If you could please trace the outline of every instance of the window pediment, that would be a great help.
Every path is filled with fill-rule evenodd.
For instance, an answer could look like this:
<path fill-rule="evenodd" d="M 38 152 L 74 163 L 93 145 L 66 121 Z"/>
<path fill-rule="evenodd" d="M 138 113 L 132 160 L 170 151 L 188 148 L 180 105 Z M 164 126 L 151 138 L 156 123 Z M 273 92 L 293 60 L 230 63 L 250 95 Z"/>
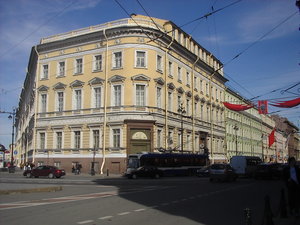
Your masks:
<path fill-rule="evenodd" d="M 98 77 L 96 77 L 92 79 L 87 83 L 92 86 L 93 85 L 98 85 L 98 84 L 102 85 L 104 81 L 105 80 Z"/>
<path fill-rule="evenodd" d="M 111 77 L 108 81 L 112 83 L 113 82 L 123 82 L 126 78 L 123 76 L 119 75 L 115 75 Z"/>
<path fill-rule="evenodd" d="M 178 92 L 182 94 L 185 92 L 183 88 L 181 87 L 180 87 L 176 89 L 177 91 Z"/>
<path fill-rule="evenodd" d="M 160 78 L 158 78 L 154 79 L 155 82 L 160 85 L 164 85 L 165 83 L 164 79 Z"/>
<path fill-rule="evenodd" d="M 70 84 L 70 87 L 74 88 L 77 87 L 82 87 L 84 84 L 84 82 L 77 80 L 76 80 Z"/>
<path fill-rule="evenodd" d="M 65 89 L 66 85 L 60 82 L 58 83 L 53 86 L 54 91 L 55 90 L 60 89 Z"/>
<path fill-rule="evenodd" d="M 47 86 L 43 85 L 39 87 L 38 90 L 38 91 L 43 92 L 44 91 L 48 91 L 49 88 Z"/>
<path fill-rule="evenodd" d="M 187 97 L 191 97 L 192 95 L 191 91 L 189 91 L 186 93 Z"/>
<path fill-rule="evenodd" d="M 143 74 L 137 74 L 139 75 L 132 76 L 131 79 L 135 81 L 150 81 L 151 79 L 147 76 Z"/>
<path fill-rule="evenodd" d="M 172 90 L 174 90 L 176 88 L 175 85 L 171 82 L 172 83 L 168 83 L 168 88 Z"/>

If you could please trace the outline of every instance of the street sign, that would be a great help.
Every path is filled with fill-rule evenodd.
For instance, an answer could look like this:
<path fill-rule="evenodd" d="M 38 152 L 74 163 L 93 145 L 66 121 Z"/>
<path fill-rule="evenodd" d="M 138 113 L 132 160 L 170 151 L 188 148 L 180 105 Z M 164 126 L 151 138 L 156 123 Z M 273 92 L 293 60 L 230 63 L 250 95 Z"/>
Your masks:
<path fill-rule="evenodd" d="M 17 155 L 18 153 L 17 149 L 16 151 L 15 149 L 14 154 Z"/>

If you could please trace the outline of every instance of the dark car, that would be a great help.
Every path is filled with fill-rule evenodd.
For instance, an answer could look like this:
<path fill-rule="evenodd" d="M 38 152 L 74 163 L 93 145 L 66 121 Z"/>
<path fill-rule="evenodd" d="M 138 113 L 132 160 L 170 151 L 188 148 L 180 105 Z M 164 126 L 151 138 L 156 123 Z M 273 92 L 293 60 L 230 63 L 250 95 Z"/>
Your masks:
<path fill-rule="evenodd" d="M 196 175 L 200 177 L 208 177 L 210 173 L 209 170 L 210 172 L 210 166 L 205 166 L 201 168 L 196 171 Z"/>
<path fill-rule="evenodd" d="M 210 176 L 210 181 L 215 181 L 213 180 L 222 181 L 234 181 L 236 180 L 238 176 L 233 168 L 228 164 L 212 164 L 210 168 L 210 173 L 209 178 Z"/>
<path fill-rule="evenodd" d="M 66 174 L 64 169 L 58 169 L 58 168 L 54 166 L 43 165 L 32 169 L 33 170 L 25 170 L 23 174 L 25 176 L 29 178 L 34 177 L 36 178 L 41 176 L 45 176 L 49 178 L 59 178 L 65 175 Z"/>
<path fill-rule="evenodd" d="M 140 166 L 137 170 L 133 171 L 129 174 L 127 174 L 128 178 L 137 179 L 135 178 L 142 177 L 150 177 L 158 179 L 159 178 L 163 176 L 163 172 L 155 167 L 143 166 L 141 168 Z"/>
<path fill-rule="evenodd" d="M 258 165 L 256 170 L 254 174 L 255 179 L 280 179 L 282 175 L 283 165 L 284 164 L 274 163 L 263 163 Z"/>

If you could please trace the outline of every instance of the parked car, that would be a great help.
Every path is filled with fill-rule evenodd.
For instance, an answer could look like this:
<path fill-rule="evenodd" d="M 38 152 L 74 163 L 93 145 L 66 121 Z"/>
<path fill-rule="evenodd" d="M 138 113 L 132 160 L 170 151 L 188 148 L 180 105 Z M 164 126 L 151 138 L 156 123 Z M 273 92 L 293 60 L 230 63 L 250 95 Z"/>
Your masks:
<path fill-rule="evenodd" d="M 240 176 L 252 177 L 254 174 L 257 167 L 262 161 L 259 157 L 253 156 L 234 156 L 230 159 L 230 163 L 231 167 L 235 169 L 236 173 Z"/>
<path fill-rule="evenodd" d="M 143 167 L 140 167 L 136 170 L 133 171 L 129 174 L 127 174 L 128 179 L 129 178 L 135 179 L 139 177 L 150 177 L 158 179 L 159 178 L 163 176 L 163 172 L 155 167 L 145 166 L 141 166 Z"/>
<path fill-rule="evenodd" d="M 39 166 L 30 170 L 25 170 L 23 174 L 25 176 L 29 178 L 34 177 L 36 178 L 41 176 L 45 176 L 49 178 L 59 178 L 65 175 L 66 174 L 64 169 L 58 169 L 58 168 L 54 166 L 42 165 L 43 166 Z"/>
<path fill-rule="evenodd" d="M 210 170 L 210 166 L 206 166 L 202 167 L 202 168 L 197 170 L 196 173 L 197 176 L 202 177 L 208 177 L 210 173 L 209 170 Z"/>
<path fill-rule="evenodd" d="M 234 181 L 236 180 L 238 176 L 234 169 L 228 164 L 212 164 L 210 168 L 209 174 L 210 172 L 209 178 L 210 176 L 210 181 L 218 180 L 219 181 Z"/>
<path fill-rule="evenodd" d="M 274 163 L 262 163 L 258 165 L 254 175 L 255 179 L 280 179 L 282 175 L 283 165 L 284 164 Z"/>

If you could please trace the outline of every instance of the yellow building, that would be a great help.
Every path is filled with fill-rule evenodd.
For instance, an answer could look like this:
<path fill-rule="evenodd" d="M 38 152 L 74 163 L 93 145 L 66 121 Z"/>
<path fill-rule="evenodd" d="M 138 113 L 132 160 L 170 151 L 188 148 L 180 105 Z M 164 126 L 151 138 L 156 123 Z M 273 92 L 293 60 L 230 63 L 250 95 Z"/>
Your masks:
<path fill-rule="evenodd" d="M 226 131 L 227 155 L 228 159 L 236 155 L 257 156 L 264 160 L 265 162 L 274 161 L 276 160 L 276 143 L 269 148 L 268 143 L 268 137 L 272 131 L 275 127 L 275 121 L 268 115 L 263 114 L 259 114 L 258 110 L 256 107 L 243 111 L 238 112 L 227 109 L 225 110 L 226 124 Z M 246 104 L 244 105 L 252 104 L 249 100 L 245 99 L 240 95 L 231 89 L 227 87 L 225 97 L 225 101 L 234 104 Z"/>
<path fill-rule="evenodd" d="M 209 149 L 211 161 L 224 159 L 225 132 L 224 109 L 221 103 L 224 98 L 224 84 L 227 80 L 224 76 L 221 62 L 186 33 L 172 22 L 154 18 L 155 23 L 148 17 L 138 15 L 128 19 L 123 19 L 43 38 L 39 44 L 33 47 L 29 61 L 28 70 L 20 98 L 17 120 L 17 147 L 23 162 L 31 161 L 37 164 L 53 164 L 69 170 L 76 163 L 81 163 L 84 171 L 89 172 L 93 161 L 98 173 L 108 170 L 113 173 L 120 173 L 125 170 L 127 155 L 138 152 L 171 151 L 203 152 L 205 148 Z"/>

